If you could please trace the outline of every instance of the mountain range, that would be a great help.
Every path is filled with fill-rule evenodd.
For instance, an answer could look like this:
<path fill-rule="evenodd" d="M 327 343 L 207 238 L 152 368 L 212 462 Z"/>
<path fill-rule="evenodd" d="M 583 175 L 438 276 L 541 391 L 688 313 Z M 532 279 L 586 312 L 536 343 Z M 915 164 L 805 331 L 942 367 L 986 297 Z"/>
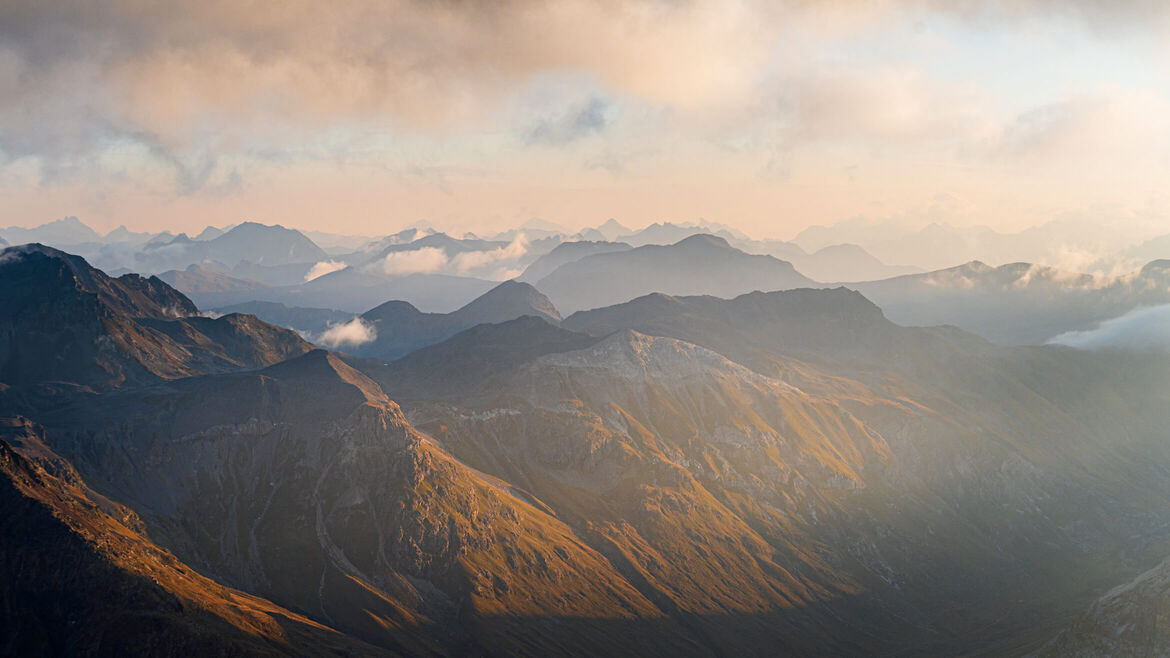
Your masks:
<path fill-rule="evenodd" d="M 0 378 L 7 385 L 28 386 L 64 382 L 100 389 L 271 364 L 311 349 L 297 334 L 259 322 L 252 316 L 230 315 L 215 319 L 200 317 L 198 310 L 189 300 L 156 277 L 145 278 L 131 273 L 114 279 L 89 266 L 83 259 L 38 244 L 7 248 L 0 253 Z"/>
<path fill-rule="evenodd" d="M 506 281 L 455 311 L 448 313 L 423 313 L 407 302 L 391 301 L 378 306 L 360 316 L 372 327 L 376 335 L 375 340 L 347 349 L 356 355 L 374 357 L 385 360 L 393 360 L 426 346 L 441 342 L 462 331 L 478 325 L 499 323 L 525 316 L 534 316 L 556 323 L 561 320 L 560 314 L 547 297 L 528 284 L 515 281 Z"/>
<path fill-rule="evenodd" d="M 527 262 L 537 281 L 464 279 L 484 288 L 444 313 L 425 311 L 390 294 L 446 275 L 374 273 L 357 261 L 295 285 L 252 285 L 202 261 L 165 275 L 208 300 L 264 292 L 279 301 L 244 299 L 214 319 L 159 276 L 109 276 L 82 257 L 39 244 L 0 250 L 0 587 L 0 653 L 278 655 L 1105 655 L 1157 653 L 1166 646 L 1160 610 L 1170 598 L 1170 444 L 1170 352 L 1152 348 L 1082 349 L 1044 343 L 1054 334 L 1161 301 L 1167 287 L 1161 261 L 1122 277 L 1076 275 L 1035 265 L 967 266 L 864 283 L 831 286 L 807 278 L 789 261 L 737 249 L 727 237 L 699 234 L 665 246 L 569 242 Z M 288 326 L 312 336 L 353 326 L 362 340 L 334 342 L 344 353 L 316 348 Z M 377 258 L 421 250 L 412 235 L 367 250 Z M 459 244 L 478 254 L 506 248 L 443 236 L 425 245 Z M 337 308 L 382 296 L 363 311 Z"/>
<path fill-rule="evenodd" d="M 1170 303 L 1170 261 L 1154 261 L 1129 274 L 1118 276 L 1080 274 L 1028 263 L 1016 263 L 995 267 L 976 261 L 958 267 L 870 282 L 847 284 L 878 304 L 894 320 L 902 324 L 929 325 L 951 324 L 1003 344 L 1037 344 L 1049 341 L 1064 333 L 1091 329 L 1103 321 L 1121 316 L 1137 308 Z"/>
<path fill-rule="evenodd" d="M 811 286 L 816 284 L 795 270 L 791 264 L 769 256 L 747 254 L 730 246 L 725 239 L 709 235 L 695 235 L 671 245 L 648 245 L 627 250 L 592 254 L 562 265 L 535 283 L 536 287 L 550 298 L 557 308 L 570 312 L 615 304 L 647 293 L 733 295 L 754 290 L 772 290 Z"/>

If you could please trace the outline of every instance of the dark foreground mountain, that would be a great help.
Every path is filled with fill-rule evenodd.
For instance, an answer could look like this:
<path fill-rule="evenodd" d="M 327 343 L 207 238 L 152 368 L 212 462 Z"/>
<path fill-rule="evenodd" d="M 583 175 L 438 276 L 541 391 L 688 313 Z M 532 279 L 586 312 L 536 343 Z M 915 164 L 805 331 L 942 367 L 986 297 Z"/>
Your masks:
<path fill-rule="evenodd" d="M 4 655 L 37 656 L 64 655 L 183 656 L 374 655 L 379 651 L 305 617 L 238 590 L 228 588 L 202 576 L 148 539 L 135 512 L 92 491 L 70 465 L 44 444 L 42 431 L 24 418 L 0 417 L 0 571 L 5 577 L 0 580 L 0 652 Z"/>
<path fill-rule="evenodd" d="M 1114 656 L 1157 656 L 1170 655 L 1170 620 L 1166 613 L 1170 603 L 1170 558 L 1156 567 L 1105 593 L 1088 608 L 1086 612 L 1036 654 L 1045 657 L 1104 658 Z"/>
<path fill-rule="evenodd" d="M 183 295 L 156 277 L 145 278 L 131 273 L 114 279 L 89 266 L 83 259 L 40 245 L 25 245 L 0 251 L 0 382 L 14 387 L 56 382 L 67 382 L 99 389 L 200 374 L 267 365 L 307 351 L 312 347 L 292 332 L 262 323 L 252 316 L 233 315 L 215 319 L 200 317 L 194 305 Z"/>
<path fill-rule="evenodd" d="M 694 235 L 672 245 L 648 245 L 629 250 L 589 255 L 561 266 L 535 284 L 561 309 L 568 312 L 611 305 L 653 292 L 676 294 L 732 296 L 755 290 L 775 290 L 817 285 L 796 271 L 790 263 L 768 256 L 747 254 L 730 246 L 724 238 L 708 235 Z"/>
<path fill-rule="evenodd" d="M 625 580 L 610 562 L 523 491 L 460 464 L 431 439 L 417 432 L 376 384 L 329 353 L 316 351 L 259 372 L 192 378 L 140 391 L 123 391 L 98 401 L 84 400 L 52 415 L 51 442 L 70 457 L 89 481 L 139 512 L 151 532 L 188 564 L 197 564 L 224 582 L 306 614 L 372 644 L 414 655 L 613 653 L 688 653 L 694 640 Z M 144 472 L 140 458 L 157 465 Z"/>
<path fill-rule="evenodd" d="M 464 462 L 529 491 L 607 555 L 658 607 L 675 611 L 712 646 L 736 654 L 785 645 L 796 652 L 879 654 L 1025 653 L 1044 645 L 1105 590 L 1129 579 L 1165 555 L 1170 479 L 1162 466 L 1169 454 L 1162 438 L 1166 392 L 1154 383 L 1170 377 L 1170 362 L 1156 355 L 1106 356 L 1060 348 L 1001 348 L 955 329 L 910 329 L 896 326 L 856 292 L 841 289 L 749 294 L 733 300 L 649 296 L 618 307 L 570 316 L 563 326 L 593 330 L 597 339 L 553 327 L 537 330 L 532 319 L 471 331 L 371 372 L 406 401 L 407 416 Z M 493 366 L 441 368 L 444 354 L 501 354 Z M 521 350 L 553 333 L 570 351 Z M 834 628 L 833 639 L 812 639 L 819 628 Z"/>
<path fill-rule="evenodd" d="M 376 330 L 377 337 L 374 341 L 348 350 L 355 354 L 391 360 L 423 347 L 443 341 L 461 331 L 485 323 L 499 323 L 525 316 L 537 316 L 556 323 L 561 320 L 561 316 L 548 298 L 531 285 L 515 281 L 506 281 L 452 313 L 423 313 L 409 303 L 402 301 L 389 301 L 374 308 L 361 316 Z"/>

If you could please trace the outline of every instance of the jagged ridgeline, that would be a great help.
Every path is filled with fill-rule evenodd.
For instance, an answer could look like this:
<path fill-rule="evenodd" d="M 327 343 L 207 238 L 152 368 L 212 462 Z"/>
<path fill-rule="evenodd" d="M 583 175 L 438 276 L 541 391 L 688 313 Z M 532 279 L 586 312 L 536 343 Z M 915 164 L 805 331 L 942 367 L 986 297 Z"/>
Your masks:
<path fill-rule="evenodd" d="M 902 327 L 859 292 L 845 288 L 784 290 L 717 297 L 653 293 L 562 317 L 540 284 L 506 282 L 450 313 L 429 313 L 389 298 L 363 316 L 379 337 L 348 354 L 315 348 L 294 333 L 245 314 L 203 317 L 189 299 L 156 277 L 109 276 L 64 252 L 30 244 L 0 251 L 0 651 L 7 655 L 617 655 L 644 656 L 833 655 L 1119 655 L 1167 651 L 1165 563 L 1170 553 L 1170 362 L 1164 354 L 998 345 L 954 327 Z M 704 238 L 669 252 L 588 247 L 581 276 L 604 279 L 692 249 L 741 260 L 724 242 Z M 566 283 L 559 293 L 572 300 L 603 293 Z M 773 258 L 752 266 L 781 279 L 790 273 Z"/>

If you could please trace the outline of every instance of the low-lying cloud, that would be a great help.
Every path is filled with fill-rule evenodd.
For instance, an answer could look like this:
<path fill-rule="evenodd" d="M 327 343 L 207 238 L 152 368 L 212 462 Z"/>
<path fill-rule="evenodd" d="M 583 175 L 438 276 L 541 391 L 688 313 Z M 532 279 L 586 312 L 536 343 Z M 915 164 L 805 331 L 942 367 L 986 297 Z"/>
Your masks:
<path fill-rule="evenodd" d="M 411 274 L 425 274 L 444 273 L 465 276 L 477 276 L 495 280 L 515 277 L 523 271 L 522 260 L 529 252 L 531 243 L 521 234 L 507 244 L 496 248 L 459 252 L 450 257 L 445 250 L 435 247 L 421 247 L 411 250 L 393 251 L 365 268 L 390 276 L 403 276 Z"/>
<path fill-rule="evenodd" d="M 1050 343 L 1061 344 L 1082 349 L 1121 349 L 1138 350 L 1151 349 L 1170 350 L 1170 304 L 1137 309 L 1118 317 L 1103 322 L 1097 327 L 1091 330 L 1067 332 L 1050 339 Z"/>
<path fill-rule="evenodd" d="M 445 252 L 441 249 L 433 247 L 423 247 L 418 249 L 405 251 L 396 251 L 388 253 L 379 265 L 382 272 L 390 276 L 400 276 L 418 273 L 434 273 L 444 268 L 448 262 L 448 258 Z"/>
<path fill-rule="evenodd" d="M 451 259 L 451 264 L 457 273 L 466 274 L 499 263 L 517 260 L 525 256 L 529 248 L 529 244 L 524 235 L 520 234 L 506 246 L 488 250 L 461 252 Z"/>
<path fill-rule="evenodd" d="M 308 282 L 320 277 L 346 268 L 348 266 L 344 263 L 330 260 L 318 262 L 305 274 L 304 281 Z"/>
<path fill-rule="evenodd" d="M 315 342 L 326 347 L 333 348 L 350 347 L 359 346 L 374 341 L 378 335 L 375 327 L 361 318 L 355 316 L 350 322 L 339 324 L 332 324 Z"/>

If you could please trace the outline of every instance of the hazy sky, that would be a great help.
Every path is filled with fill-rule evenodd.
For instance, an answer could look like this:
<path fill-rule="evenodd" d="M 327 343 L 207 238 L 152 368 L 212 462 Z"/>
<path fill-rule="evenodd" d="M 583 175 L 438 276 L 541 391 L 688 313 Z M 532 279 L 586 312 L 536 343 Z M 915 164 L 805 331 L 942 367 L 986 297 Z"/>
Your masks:
<path fill-rule="evenodd" d="M 380 234 L 422 219 L 452 230 L 489 231 L 538 217 L 574 228 L 614 218 L 634 227 L 662 220 L 723 222 L 759 236 L 789 237 L 806 226 L 852 218 L 989 225 L 1007 231 L 1066 217 L 1170 229 L 1170 10 L 1157 1 L 930 2 L 576 1 L 200 2 L 165 8 L 149 2 L 58 2 L 7 0 L 0 4 L 0 225 L 31 225 L 74 214 L 98 229 L 197 229 L 249 219 L 310 229 Z"/>

